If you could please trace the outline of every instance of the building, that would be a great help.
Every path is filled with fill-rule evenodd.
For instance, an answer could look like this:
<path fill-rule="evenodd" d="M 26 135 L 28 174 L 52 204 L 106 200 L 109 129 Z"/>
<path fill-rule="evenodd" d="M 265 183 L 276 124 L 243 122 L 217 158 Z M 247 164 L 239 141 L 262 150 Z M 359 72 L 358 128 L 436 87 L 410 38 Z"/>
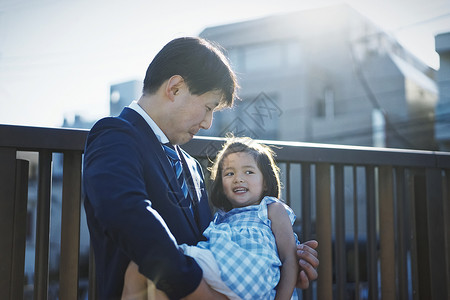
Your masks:
<path fill-rule="evenodd" d="M 110 116 L 117 116 L 121 113 L 122 109 L 130 104 L 133 100 L 138 100 L 142 93 L 143 82 L 136 80 L 132 80 L 130 81 L 124 82 L 111 85 L 110 90 Z"/>
<path fill-rule="evenodd" d="M 238 74 L 241 86 L 239 108 L 216 114 L 212 128 L 200 134 L 216 136 L 222 136 L 229 130 L 256 138 L 370 146 L 424 149 L 435 149 L 434 134 L 434 109 L 438 94 L 434 76 L 435 71 L 410 54 L 392 38 L 351 7 L 344 4 L 317 9 L 272 16 L 255 20 L 207 28 L 200 35 L 205 38 L 217 42 L 226 49 L 231 62 Z"/>
<path fill-rule="evenodd" d="M 440 34 L 435 37 L 435 48 L 440 57 L 440 68 L 437 77 L 437 82 L 439 89 L 439 100 L 436 109 L 436 139 L 440 150 L 445 151 L 450 151 L 450 32 Z"/>
<path fill-rule="evenodd" d="M 274 16 L 243 22 L 207 28 L 201 32 L 200 36 L 216 42 L 225 48 L 232 65 L 237 72 L 241 86 L 240 97 L 243 101 L 238 103 L 234 109 L 216 113 L 212 127 L 200 134 L 223 137 L 229 130 L 238 135 L 245 135 L 260 139 L 414 149 L 437 149 L 434 137 L 434 110 L 438 96 L 438 90 L 434 78 L 436 71 L 426 65 L 403 48 L 396 40 L 348 5 L 344 4 Z M 364 229 L 367 225 L 368 207 L 364 204 L 366 176 L 362 169 L 353 174 L 351 168 L 343 167 L 344 191 L 356 191 L 358 220 L 345 221 L 345 236 L 353 243 L 355 227 L 357 231 L 360 247 L 360 257 L 364 256 L 368 238 Z M 292 166 L 288 169 L 281 163 L 282 182 L 290 175 L 290 190 L 282 189 L 282 200 L 289 191 L 291 207 L 298 217 L 294 230 L 302 234 L 301 219 L 304 187 L 301 183 L 304 176 L 310 175 L 314 185 L 316 168 L 304 169 L 299 166 Z M 353 212 L 353 195 L 344 192 L 345 217 Z M 310 199 L 316 199 L 315 191 L 311 191 Z M 368 290 L 362 285 L 360 292 L 365 294 Z M 317 214 L 313 206 L 311 216 Z M 352 291 L 352 286 L 347 286 L 348 291 Z M 332 194 L 332 203 L 336 200 Z M 354 270 L 348 265 L 348 270 Z"/>

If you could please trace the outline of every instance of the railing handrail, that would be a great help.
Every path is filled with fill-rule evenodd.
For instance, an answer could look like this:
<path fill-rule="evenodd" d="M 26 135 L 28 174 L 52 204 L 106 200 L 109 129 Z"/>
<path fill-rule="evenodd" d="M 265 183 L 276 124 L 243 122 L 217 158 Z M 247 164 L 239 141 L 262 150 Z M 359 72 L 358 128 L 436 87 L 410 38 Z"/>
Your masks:
<path fill-rule="evenodd" d="M 40 127 L 13 125 L 0 125 L 0 147 L 8 147 L 15 148 L 21 151 L 32 151 L 49 150 L 53 152 L 61 152 L 65 150 L 77 150 L 84 151 L 85 141 L 89 130 L 83 129 Z"/>
<path fill-rule="evenodd" d="M 259 141 L 276 147 L 278 161 L 288 161 L 296 163 L 305 162 L 320 162 L 356 165 L 386 165 L 412 167 L 445 168 L 450 168 L 450 152 L 402 149 L 327 144 L 264 140 Z M 10 125 L 0 125 L 0 147 L 12 147 L 22 151 L 29 151 L 50 150 L 56 152 L 61 152 L 65 150 L 75 150 L 84 151 L 84 146 L 89 130 L 85 129 L 41 127 Z M 192 156 L 208 156 L 213 157 L 224 141 L 224 138 L 197 136 L 194 143 L 182 145 Z M 301 158 L 297 151 L 301 148 Z"/>
<path fill-rule="evenodd" d="M 390 148 L 384 148 L 357 146 L 326 144 L 264 140 L 257 140 L 265 144 L 275 146 L 278 161 L 289 161 L 294 163 L 311 162 L 337 163 L 347 165 L 386 165 L 412 167 L 450 168 L 450 152 L 431 151 Z M 196 143 L 188 143 L 182 147 L 193 156 L 208 156 L 213 157 L 224 141 L 224 138 L 208 137 L 199 136 L 194 138 Z M 299 149 L 301 149 L 301 156 L 299 156 Z"/>

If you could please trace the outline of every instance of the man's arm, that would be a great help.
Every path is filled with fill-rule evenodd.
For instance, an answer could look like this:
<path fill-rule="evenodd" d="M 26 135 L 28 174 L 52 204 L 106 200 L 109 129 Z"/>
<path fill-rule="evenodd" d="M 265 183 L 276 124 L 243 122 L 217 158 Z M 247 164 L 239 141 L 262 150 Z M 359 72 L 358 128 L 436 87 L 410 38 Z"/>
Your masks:
<path fill-rule="evenodd" d="M 290 299 L 293 293 L 296 283 L 298 268 L 296 252 L 297 249 L 291 222 L 283 204 L 275 202 L 268 206 L 268 216 L 271 221 L 271 227 L 274 234 L 280 259 L 282 263 L 280 270 L 280 280 L 277 287 L 275 300 L 284 299 Z"/>
<path fill-rule="evenodd" d="M 178 216 L 183 217 L 182 211 L 175 206 L 171 207 L 170 191 L 168 185 L 162 177 L 164 173 L 158 169 L 159 161 L 153 156 L 147 157 L 142 153 L 144 146 L 149 147 L 140 140 L 140 136 L 133 127 L 119 119 L 108 118 L 91 130 L 86 149 L 84 164 L 84 185 L 89 205 L 89 215 L 100 240 L 99 244 L 105 241 L 111 241 L 115 248 L 110 251 L 118 254 L 118 249 L 130 259 L 136 262 L 145 276 L 155 281 L 157 285 L 173 298 L 181 298 L 197 288 L 201 280 L 201 269 L 192 258 L 187 258 L 178 251 L 176 241 L 165 220 L 154 207 L 155 204 L 161 210 L 172 210 L 171 215 L 174 219 Z M 119 276 L 109 274 L 105 277 Z"/>
<path fill-rule="evenodd" d="M 300 271 L 298 275 L 296 287 L 302 289 L 307 289 L 312 281 L 316 280 L 318 276 L 317 269 L 319 263 L 318 254 L 316 250 L 315 250 L 318 246 L 318 242 L 314 240 L 310 240 L 301 244 L 297 246 L 297 255 L 298 263 L 300 267 Z"/>
<path fill-rule="evenodd" d="M 138 271 L 138 266 L 134 262 L 130 262 L 125 274 L 124 282 L 124 286 L 121 299 L 124 300 L 148 299 L 161 300 L 167 300 L 169 299 L 164 291 L 157 289 L 153 282 L 148 279 Z M 184 300 L 199 299 L 223 300 L 227 299 L 225 296 L 215 291 L 208 285 L 204 279 L 202 279 L 199 285 L 195 290 L 195 291 L 183 298 Z"/>

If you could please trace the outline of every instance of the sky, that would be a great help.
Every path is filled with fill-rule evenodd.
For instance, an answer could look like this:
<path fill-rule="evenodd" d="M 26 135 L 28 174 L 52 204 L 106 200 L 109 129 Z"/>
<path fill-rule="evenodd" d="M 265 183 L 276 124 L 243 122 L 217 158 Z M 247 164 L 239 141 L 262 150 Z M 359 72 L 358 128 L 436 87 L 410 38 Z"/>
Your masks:
<path fill-rule="evenodd" d="M 308 9 L 345 2 L 349 4 L 395 38 L 408 50 L 434 69 L 439 69 L 439 57 L 434 49 L 434 38 L 436 34 L 450 31 L 450 0 L 276 0 L 229 0 L 225 1 L 197 0 L 183 1 L 135 0 L 0 0 L 0 124 L 7 124 L 48 127 L 60 127 L 65 117 L 70 121 L 77 114 L 88 120 L 94 120 L 109 114 L 109 85 L 131 80 L 142 80 L 148 65 L 157 52 L 169 41 L 179 36 L 196 36 L 207 27 L 249 20 L 277 14 Z"/>

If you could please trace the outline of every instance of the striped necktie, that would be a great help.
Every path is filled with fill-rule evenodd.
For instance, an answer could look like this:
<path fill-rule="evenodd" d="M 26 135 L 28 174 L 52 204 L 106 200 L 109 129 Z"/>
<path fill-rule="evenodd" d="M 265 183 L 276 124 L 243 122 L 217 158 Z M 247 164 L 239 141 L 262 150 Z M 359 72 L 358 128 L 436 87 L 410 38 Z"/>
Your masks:
<path fill-rule="evenodd" d="M 189 194 L 187 183 L 183 174 L 183 169 L 181 161 L 176 150 L 172 144 L 168 143 L 164 143 L 166 144 L 162 144 L 166 154 L 169 159 L 177 177 L 177 180 L 180 186 L 184 196 L 184 201 L 181 202 L 182 206 L 184 206 L 189 207 L 192 212 L 192 204 L 189 198 L 191 198 L 187 195 Z"/>

